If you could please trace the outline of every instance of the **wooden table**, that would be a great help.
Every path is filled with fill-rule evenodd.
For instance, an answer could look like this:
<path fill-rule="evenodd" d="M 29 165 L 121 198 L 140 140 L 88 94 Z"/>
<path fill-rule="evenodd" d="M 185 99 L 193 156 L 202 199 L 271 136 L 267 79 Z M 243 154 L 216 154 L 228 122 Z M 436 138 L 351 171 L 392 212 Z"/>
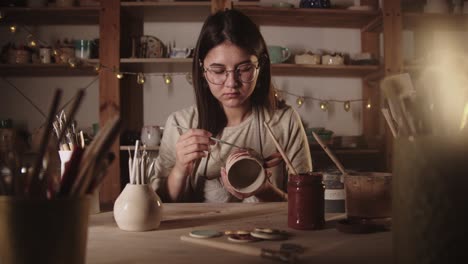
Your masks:
<path fill-rule="evenodd" d="M 213 229 L 221 231 L 230 230 L 248 230 L 257 227 L 267 227 L 287 230 L 292 236 L 286 241 L 264 241 L 248 243 L 249 246 L 264 248 L 279 249 L 281 243 L 287 242 L 300 244 L 306 247 L 306 251 L 299 258 L 299 263 L 392 263 L 391 231 L 371 234 L 347 234 L 337 231 L 334 227 L 334 222 L 345 215 L 331 214 L 326 216 L 327 226 L 324 230 L 316 231 L 303 231 L 287 228 L 287 203 L 229 204 L 216 204 L 200 203 L 188 204 L 166 203 L 164 207 L 164 217 L 158 230 L 143 232 L 129 232 L 120 230 L 117 226 L 111 212 L 102 213 L 90 216 L 90 224 L 87 247 L 87 264 L 102 263 L 122 264 L 127 263 L 156 263 L 167 264 L 190 263 L 220 263 L 224 264 L 255 263 L 280 263 L 274 261 L 192 244 L 180 240 L 181 235 L 188 235 L 190 231 L 197 229 Z M 223 236 L 215 239 L 228 243 L 227 238 Z"/>

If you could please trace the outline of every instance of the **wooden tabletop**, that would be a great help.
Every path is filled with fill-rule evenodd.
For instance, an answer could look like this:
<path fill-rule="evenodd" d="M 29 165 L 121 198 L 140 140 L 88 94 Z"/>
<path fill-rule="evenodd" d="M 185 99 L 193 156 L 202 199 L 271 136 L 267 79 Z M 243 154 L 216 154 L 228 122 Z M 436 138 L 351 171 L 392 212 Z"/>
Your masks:
<path fill-rule="evenodd" d="M 314 231 L 303 231 L 287 228 L 287 203 L 261 203 L 253 204 L 231 203 L 227 204 L 197 203 L 186 204 L 168 203 L 164 206 L 164 215 L 159 230 L 144 232 L 129 232 L 120 230 L 115 223 L 112 212 L 91 215 L 87 247 L 87 264 L 102 263 L 122 264 L 127 263 L 165 263 L 169 264 L 190 263 L 220 263 L 224 264 L 255 263 L 280 263 L 270 260 L 192 244 L 180 240 L 181 235 L 188 235 L 192 230 L 201 229 L 214 229 L 219 231 L 232 230 L 250 230 L 256 227 L 282 229 L 288 231 L 291 235 L 289 239 L 284 241 L 263 241 L 246 244 L 252 247 L 278 249 L 283 242 L 295 243 L 306 247 L 305 252 L 299 256 L 299 263 L 392 263 L 391 231 L 371 234 L 347 234 L 336 231 L 334 223 L 345 216 L 340 214 L 326 214 L 327 226 L 324 230 Z M 213 239 L 228 243 L 226 236 Z"/>

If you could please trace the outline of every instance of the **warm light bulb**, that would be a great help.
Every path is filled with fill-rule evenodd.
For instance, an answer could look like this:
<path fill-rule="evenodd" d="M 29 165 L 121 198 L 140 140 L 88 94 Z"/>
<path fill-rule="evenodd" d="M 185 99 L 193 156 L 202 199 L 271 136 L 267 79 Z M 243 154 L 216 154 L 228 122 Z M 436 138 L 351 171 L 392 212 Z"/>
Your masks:
<path fill-rule="evenodd" d="M 320 104 L 320 109 L 323 111 L 327 111 L 328 109 L 328 102 L 326 101 L 322 101 Z"/>
<path fill-rule="evenodd" d="M 296 101 L 296 102 L 299 108 L 300 107 L 302 106 L 304 102 L 304 98 L 302 97 L 298 97 Z"/>
<path fill-rule="evenodd" d="M 54 56 L 58 56 L 59 53 L 57 49 L 53 49 L 53 54 Z"/>
<path fill-rule="evenodd" d="M 366 108 L 369 109 L 373 106 L 372 105 L 370 100 L 369 98 L 366 104 Z"/>
<path fill-rule="evenodd" d="M 138 73 L 137 78 L 137 82 L 138 84 L 143 85 L 145 82 L 145 77 L 143 73 Z"/>
<path fill-rule="evenodd" d="M 68 61 L 68 62 L 70 66 L 70 67 L 75 68 L 77 67 L 78 61 L 74 58 L 70 58 Z"/>
<path fill-rule="evenodd" d="M 94 70 L 97 72 L 99 72 L 101 68 L 101 64 L 99 63 L 94 66 Z"/>
<path fill-rule="evenodd" d="M 33 48 L 37 46 L 37 44 L 36 40 L 35 40 L 33 35 L 29 34 L 27 38 L 28 46 Z"/>
<path fill-rule="evenodd" d="M 119 72 L 117 72 L 116 75 L 117 79 L 122 79 L 124 77 L 123 73 Z"/>
<path fill-rule="evenodd" d="M 17 29 L 16 25 L 11 25 L 9 28 L 9 29 L 11 33 L 15 33 L 17 30 Z"/>
<path fill-rule="evenodd" d="M 3 13 L 4 12 L 0 11 L 0 19 L 1 21 L 4 17 Z"/>
<path fill-rule="evenodd" d="M 346 112 L 350 112 L 349 111 L 351 107 L 351 105 L 350 101 L 345 101 L 344 104 L 344 109 Z"/>
<path fill-rule="evenodd" d="M 164 81 L 166 85 L 170 85 L 172 82 L 172 77 L 169 75 L 164 75 Z"/>
<path fill-rule="evenodd" d="M 277 99 L 279 96 L 278 92 L 275 90 L 274 95 Z"/>

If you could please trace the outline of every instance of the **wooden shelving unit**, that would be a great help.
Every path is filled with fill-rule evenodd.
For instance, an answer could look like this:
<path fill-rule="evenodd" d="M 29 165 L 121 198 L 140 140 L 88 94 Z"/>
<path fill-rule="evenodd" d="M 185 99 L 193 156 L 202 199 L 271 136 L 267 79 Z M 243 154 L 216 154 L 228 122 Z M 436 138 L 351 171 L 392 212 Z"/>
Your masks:
<path fill-rule="evenodd" d="M 306 27 L 345 28 L 363 28 L 374 21 L 381 18 L 381 11 L 357 11 L 342 9 L 311 9 L 305 8 L 282 8 L 259 6 L 255 6 L 247 2 L 245 3 L 239 2 L 234 5 L 234 8 L 239 9 L 253 19 L 257 23 L 261 25 L 272 25 L 283 26 Z"/>
<path fill-rule="evenodd" d="M 68 8 L 48 7 L 38 8 L 16 7 L 0 7 L 0 10 L 5 18 L 0 21 L 0 24 L 4 24 L 12 23 L 16 24 L 35 25 L 39 24 L 44 25 L 68 25 L 72 24 L 74 25 L 78 24 L 82 25 L 91 24 L 99 24 L 99 15 L 100 7 L 96 6 L 90 7 L 72 7 Z"/>
<path fill-rule="evenodd" d="M 46 8 L 0 8 L 5 17 L 0 23 L 37 24 L 37 20 L 46 25 L 98 24 L 100 35 L 100 63 L 112 68 L 136 68 L 151 72 L 178 68 L 191 69 L 192 59 L 179 59 L 161 58 L 155 59 L 127 58 L 131 45 L 129 36 L 143 34 L 143 23 L 147 21 L 188 22 L 195 21 L 202 22 L 210 12 L 230 7 L 230 0 L 156 2 L 150 1 L 134 1 L 104 0 L 100 7 Z M 260 25 L 335 28 L 353 28 L 361 30 L 362 51 L 380 54 L 379 41 L 379 30 L 388 23 L 383 11 L 354 11 L 338 9 L 292 9 L 255 6 L 255 2 L 234 2 L 233 7 L 239 9 Z M 142 124 L 142 89 L 129 89 L 137 84 L 132 76 L 118 81 L 112 71 L 100 71 L 99 96 L 99 105 L 113 106 L 99 109 L 101 126 L 114 115 L 119 114 L 123 121 L 124 129 L 135 128 Z M 365 66 L 337 66 L 315 65 L 275 64 L 272 68 L 273 75 L 306 76 L 350 77 L 362 78 L 382 71 L 382 67 L 373 65 Z M 95 75 L 92 66 L 71 70 L 68 65 L 30 65 L 0 65 L 1 75 L 14 75 L 24 73 L 41 76 L 58 74 L 67 76 L 78 75 Z M 363 97 L 372 99 L 374 110 L 363 112 L 363 132 L 365 137 L 375 136 L 379 129 L 379 89 L 363 84 Z M 109 175 L 104 182 L 101 189 L 101 200 L 104 204 L 113 202 L 121 190 L 121 176 L 122 168 L 117 161 L 108 170 Z M 336 150 L 338 155 L 359 156 L 371 155 L 375 157 L 381 155 L 382 150 L 369 144 L 369 148 L 361 149 Z M 116 153 L 116 160 L 123 162 L 119 153 L 121 148 L 119 142 L 115 142 L 110 149 Z M 361 4 L 377 5 L 378 0 L 361 0 Z M 386 0 L 382 2 L 393 2 L 393 0 Z M 390 32 L 384 31 L 384 36 Z"/>

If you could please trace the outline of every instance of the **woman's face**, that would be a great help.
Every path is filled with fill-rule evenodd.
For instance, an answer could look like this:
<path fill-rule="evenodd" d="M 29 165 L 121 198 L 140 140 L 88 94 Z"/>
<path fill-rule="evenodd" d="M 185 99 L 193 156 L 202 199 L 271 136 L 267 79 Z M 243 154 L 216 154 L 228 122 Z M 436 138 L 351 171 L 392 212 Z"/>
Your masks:
<path fill-rule="evenodd" d="M 241 108 L 250 106 L 250 96 L 254 91 L 258 76 L 258 59 L 255 55 L 251 55 L 242 49 L 230 42 L 225 42 L 210 50 L 207 54 L 203 62 L 203 66 L 205 70 L 205 78 L 214 97 L 221 103 L 224 108 Z"/>

